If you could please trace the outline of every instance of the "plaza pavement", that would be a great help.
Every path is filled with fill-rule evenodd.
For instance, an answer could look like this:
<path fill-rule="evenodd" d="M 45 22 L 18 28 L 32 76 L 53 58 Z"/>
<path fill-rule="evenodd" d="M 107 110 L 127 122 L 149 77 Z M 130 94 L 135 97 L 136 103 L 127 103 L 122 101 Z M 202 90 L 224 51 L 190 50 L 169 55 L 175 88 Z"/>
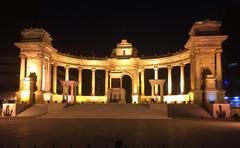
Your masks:
<path fill-rule="evenodd" d="M 0 144 L 2 144 L 3 148 L 16 148 L 17 143 L 22 148 L 33 148 L 34 143 L 39 148 L 52 148 L 54 143 L 55 148 L 69 148 L 71 144 L 73 148 L 87 148 L 89 144 L 91 148 L 100 148 L 109 146 L 109 148 L 114 145 L 115 141 L 119 140 L 126 144 L 128 148 L 160 148 L 164 144 L 165 148 L 231 148 L 240 147 L 240 122 L 236 121 L 212 119 L 175 118 L 170 120 L 144 120 L 96 119 L 51 119 L 29 118 L 2 118 L 0 121 Z"/>

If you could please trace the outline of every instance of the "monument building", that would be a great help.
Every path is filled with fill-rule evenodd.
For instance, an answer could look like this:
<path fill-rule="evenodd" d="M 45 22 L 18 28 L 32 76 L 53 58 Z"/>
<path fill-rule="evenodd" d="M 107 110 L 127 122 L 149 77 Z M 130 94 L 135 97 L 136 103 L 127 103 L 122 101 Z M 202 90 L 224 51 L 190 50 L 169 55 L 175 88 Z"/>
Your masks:
<path fill-rule="evenodd" d="M 14 44 L 20 49 L 20 57 L 21 59 L 18 98 L 19 102 L 29 102 L 29 76 L 32 72 L 36 74 L 36 82 L 35 101 L 39 103 L 48 102 L 60 103 L 64 101 L 68 103 L 86 103 L 90 102 L 99 103 L 126 103 L 129 96 L 131 98 L 129 103 L 149 103 L 152 101 L 156 103 L 174 103 L 191 102 L 199 104 L 215 102 L 224 103 L 224 91 L 222 87 L 222 72 L 221 55 L 223 51 L 221 44 L 227 39 L 227 35 L 222 35 L 220 31 L 221 23 L 217 21 L 211 21 L 207 20 L 194 23 L 189 33 L 189 38 L 181 52 L 170 54 L 169 56 L 147 57 L 138 56 L 137 51 L 131 43 L 124 39 L 114 48 L 110 57 L 103 58 L 75 56 L 62 53 L 52 46 L 52 38 L 50 34 L 43 29 L 35 28 L 25 29 L 21 31 L 21 41 Z M 104 82 L 104 95 L 100 96 L 96 96 L 96 70 L 105 70 Z M 83 95 L 83 86 L 82 71 L 85 69 L 91 70 L 91 95 Z M 180 93 L 173 95 L 172 92 L 174 85 L 172 79 L 173 72 L 172 71 L 173 67 L 179 67 L 180 78 Z M 190 91 L 186 93 L 185 86 L 185 67 L 189 64 L 190 70 Z M 128 76 L 131 81 L 131 90 L 125 90 L 122 85 L 123 76 Z M 154 79 L 146 81 L 144 72 L 148 69 L 154 69 Z M 70 69 L 78 69 L 78 80 L 74 81 L 69 79 Z M 65 78 L 62 82 L 57 78 L 58 67 L 63 67 L 65 70 Z M 159 79 L 158 73 L 159 69 L 167 69 L 167 79 Z M 146 83 L 151 84 L 151 95 L 146 95 L 145 90 Z M 62 94 L 57 94 L 57 83 L 60 82 L 63 88 Z M 167 85 L 167 94 L 164 94 L 164 85 Z"/>

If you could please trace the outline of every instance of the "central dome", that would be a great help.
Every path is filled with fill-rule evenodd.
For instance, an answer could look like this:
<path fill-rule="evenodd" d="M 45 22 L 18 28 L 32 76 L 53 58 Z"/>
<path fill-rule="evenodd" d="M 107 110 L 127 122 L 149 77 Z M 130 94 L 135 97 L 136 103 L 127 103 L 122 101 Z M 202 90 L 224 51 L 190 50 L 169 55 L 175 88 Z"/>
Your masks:
<path fill-rule="evenodd" d="M 112 56 L 115 57 L 127 57 L 136 56 L 136 50 L 133 48 L 131 43 L 127 42 L 127 40 L 126 39 L 122 39 L 120 43 L 117 44 L 117 46 L 113 51 Z"/>

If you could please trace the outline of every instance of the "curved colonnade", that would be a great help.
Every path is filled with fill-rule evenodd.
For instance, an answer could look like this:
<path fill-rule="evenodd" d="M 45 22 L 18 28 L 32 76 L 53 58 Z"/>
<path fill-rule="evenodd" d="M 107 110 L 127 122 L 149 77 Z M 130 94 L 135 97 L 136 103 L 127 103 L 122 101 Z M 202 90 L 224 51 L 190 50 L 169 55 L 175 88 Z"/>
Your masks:
<path fill-rule="evenodd" d="M 190 38 L 185 45 L 185 49 L 183 51 L 160 57 L 137 57 L 131 43 L 129 43 L 125 40 L 117 44 L 117 48 L 113 50 L 112 57 L 108 58 L 92 58 L 79 57 L 61 53 L 54 48 L 51 43 L 52 39 L 49 33 L 42 29 L 26 29 L 21 32 L 22 36 L 22 41 L 14 44 L 21 49 L 20 54 L 21 59 L 20 72 L 20 80 L 19 93 L 24 92 L 24 82 L 30 73 L 36 73 L 37 77 L 37 91 L 35 92 L 36 100 L 40 101 L 49 100 L 61 102 L 62 98 L 62 94 L 57 94 L 57 67 L 65 67 L 65 81 L 69 81 L 69 68 L 78 69 L 78 76 L 76 100 L 78 102 L 108 102 L 111 97 L 111 92 L 114 91 L 112 85 L 114 79 L 119 78 L 121 83 L 123 76 L 126 75 L 130 76 L 132 80 L 132 103 L 141 103 L 146 101 L 150 101 L 149 99 L 154 97 L 157 98 L 163 95 L 163 88 L 160 84 L 160 93 L 157 83 L 151 83 L 151 96 L 146 96 L 144 91 L 145 85 L 144 71 L 147 69 L 154 69 L 154 80 L 159 80 L 158 75 L 158 70 L 162 68 L 168 68 L 167 89 L 168 95 L 164 96 L 164 102 L 172 102 L 193 101 L 196 103 L 201 103 L 204 97 L 209 101 L 215 100 L 224 98 L 224 92 L 222 89 L 222 79 L 221 56 L 222 49 L 220 44 L 228 37 L 225 35 L 216 34 L 204 35 L 198 35 L 198 30 L 211 28 L 209 30 L 218 29 L 220 27 L 218 22 L 212 21 L 214 22 L 198 22 L 194 24 L 189 34 Z M 95 92 L 96 70 L 105 70 L 105 96 L 96 96 Z M 91 80 L 91 96 L 82 96 L 82 72 L 85 68 L 92 71 Z M 172 67 L 180 66 L 180 95 L 172 95 Z M 190 64 L 190 92 L 185 93 L 184 87 L 184 67 L 186 64 Z M 22 95 L 19 95 L 19 98 L 26 101 Z M 118 87 L 123 87 L 120 83 Z"/>

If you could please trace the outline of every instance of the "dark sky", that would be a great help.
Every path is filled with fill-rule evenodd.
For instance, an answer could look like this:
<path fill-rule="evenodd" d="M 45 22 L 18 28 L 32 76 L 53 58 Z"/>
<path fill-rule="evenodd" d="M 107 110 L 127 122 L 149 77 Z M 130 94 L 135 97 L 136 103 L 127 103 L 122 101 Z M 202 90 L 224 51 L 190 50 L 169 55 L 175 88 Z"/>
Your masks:
<path fill-rule="evenodd" d="M 31 27 L 43 28 L 49 32 L 53 38 L 53 44 L 55 48 L 62 52 L 67 53 L 67 52 L 78 55 L 89 56 L 94 55 L 98 57 L 102 57 L 109 56 L 112 50 L 119 41 L 124 38 L 128 39 L 138 50 L 139 55 L 150 56 L 156 54 L 161 54 L 178 51 L 183 48 L 189 37 L 188 33 L 191 27 L 194 22 L 207 19 L 218 20 L 222 22 L 222 33 L 230 36 L 223 45 L 224 52 L 223 55 L 223 71 L 224 79 L 233 79 L 240 87 L 240 65 L 228 68 L 228 64 L 235 62 L 239 64 L 240 60 L 239 52 L 240 48 L 240 4 L 239 0 L 217 0 L 185 1 L 181 0 L 177 2 L 172 0 L 168 0 L 164 2 L 147 0 L 143 2 L 137 1 L 118 1 L 114 0 L 110 1 L 99 1 L 99 2 L 88 0 L 84 2 L 67 0 L 30 0 L 32 1 L 21 0 L 17 1 L 14 0 L 0 1 L 0 44 L 1 56 L 8 55 L 17 57 L 20 51 L 12 44 L 20 40 L 20 30 Z"/>
<path fill-rule="evenodd" d="M 93 55 L 102 57 L 109 56 L 112 50 L 120 39 L 125 38 L 129 40 L 138 50 L 139 55 L 151 55 L 177 51 L 184 47 L 184 45 L 188 39 L 188 32 L 195 21 L 207 19 L 218 20 L 222 21 L 222 34 L 229 34 L 229 38 L 224 44 L 224 57 L 225 61 L 223 61 L 225 65 L 232 62 L 239 62 L 240 56 L 237 54 L 240 46 L 240 3 L 236 0 L 186 1 L 182 1 L 178 2 L 170 0 L 163 3 L 149 0 L 144 2 L 136 1 L 100 1 L 98 2 L 89 0 L 85 2 L 67 0 L 63 1 L 36 0 L 28 1 L 21 0 L 20 2 L 12 1 L 1 4 L 0 15 L 1 20 L 0 27 L 0 45 L 1 55 L 9 55 L 18 56 L 19 50 L 12 44 L 20 39 L 20 30 L 25 28 L 34 27 L 41 27 L 48 31 L 53 36 L 53 44 L 59 51 L 79 55 L 89 56 Z"/>

